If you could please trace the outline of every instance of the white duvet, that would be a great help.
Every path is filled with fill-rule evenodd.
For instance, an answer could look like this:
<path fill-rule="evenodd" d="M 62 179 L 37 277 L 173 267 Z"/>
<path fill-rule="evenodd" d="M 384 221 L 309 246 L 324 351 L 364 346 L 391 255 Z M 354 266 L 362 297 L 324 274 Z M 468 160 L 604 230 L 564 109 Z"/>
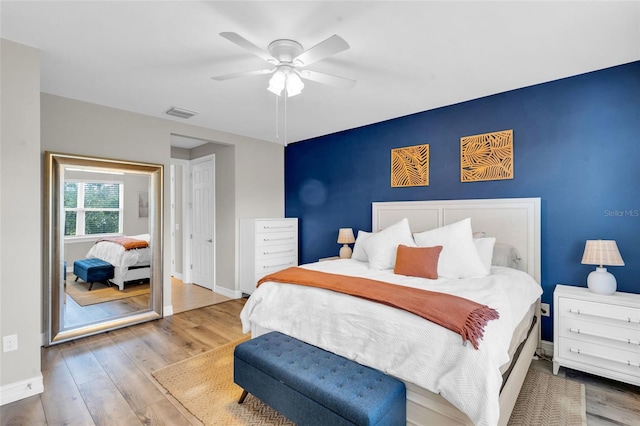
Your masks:
<path fill-rule="evenodd" d="M 125 250 L 122 245 L 110 242 L 102 241 L 104 242 L 98 242 L 92 246 L 86 256 L 88 258 L 98 258 L 110 263 L 114 266 L 114 277 L 112 281 L 120 286 L 123 282 L 123 279 L 128 267 L 144 262 L 149 262 L 151 259 L 151 247 L 129 250 Z M 147 233 L 140 235 L 132 236 L 129 238 L 143 239 L 149 243 L 149 237 Z"/>
<path fill-rule="evenodd" d="M 252 324 L 286 334 L 376 369 L 441 395 L 469 417 L 476 425 L 496 425 L 499 417 L 499 393 L 502 381 L 500 366 L 509 361 L 508 350 L 513 332 L 529 308 L 542 294 L 542 288 L 527 273 L 504 267 L 492 267 L 490 276 L 482 278 L 453 280 L 449 279 L 430 280 L 393 274 L 392 270 L 371 270 L 366 263 L 353 260 L 336 260 L 303 265 L 302 267 L 339 274 L 359 276 L 406 286 L 453 294 L 490 306 L 499 312 L 501 319 L 488 322 L 478 351 L 469 343 L 463 344 L 460 335 L 405 311 L 327 290 L 272 282 L 266 282 L 256 289 L 247 302 L 240 315 L 244 333 L 250 332 Z"/>

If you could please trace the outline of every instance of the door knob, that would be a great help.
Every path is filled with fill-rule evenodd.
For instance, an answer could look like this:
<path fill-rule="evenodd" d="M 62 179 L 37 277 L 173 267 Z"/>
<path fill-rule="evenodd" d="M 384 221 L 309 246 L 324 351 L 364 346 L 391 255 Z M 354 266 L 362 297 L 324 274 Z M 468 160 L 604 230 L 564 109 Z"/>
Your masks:
<path fill-rule="evenodd" d="M 206 241 L 211 243 L 212 241 L 212 239 L 209 239 Z"/>

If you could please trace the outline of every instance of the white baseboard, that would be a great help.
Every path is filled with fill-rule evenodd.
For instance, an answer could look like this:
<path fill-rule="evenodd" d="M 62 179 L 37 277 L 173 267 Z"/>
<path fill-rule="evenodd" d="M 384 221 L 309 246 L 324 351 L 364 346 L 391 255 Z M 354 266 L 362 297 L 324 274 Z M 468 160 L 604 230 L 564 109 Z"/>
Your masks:
<path fill-rule="evenodd" d="M 34 395 L 41 394 L 44 390 L 42 373 L 37 376 L 26 380 L 13 383 L 0 387 L 0 406 L 20 400 Z"/>
<path fill-rule="evenodd" d="M 163 317 L 173 316 L 173 306 L 171 305 L 165 305 L 167 306 L 163 306 Z"/>
<path fill-rule="evenodd" d="M 214 291 L 224 296 L 234 299 L 238 299 L 242 297 L 242 292 L 238 290 L 233 290 L 226 288 L 218 286 L 216 286 Z"/>

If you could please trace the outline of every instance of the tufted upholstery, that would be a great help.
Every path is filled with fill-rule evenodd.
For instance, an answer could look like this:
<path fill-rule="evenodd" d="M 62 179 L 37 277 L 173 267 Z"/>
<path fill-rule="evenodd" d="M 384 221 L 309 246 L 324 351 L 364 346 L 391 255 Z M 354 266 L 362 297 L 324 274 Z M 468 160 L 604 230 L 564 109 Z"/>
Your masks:
<path fill-rule="evenodd" d="M 273 332 L 237 345 L 234 356 L 234 379 L 240 386 L 300 425 L 330 425 L 345 424 L 368 425 L 404 425 L 406 421 L 406 391 L 403 383 L 378 371 L 277 332 Z"/>
<path fill-rule="evenodd" d="M 88 258 L 86 259 L 74 261 L 74 273 L 76 276 L 76 281 L 80 278 L 86 282 L 91 283 L 89 290 L 91 290 L 94 282 L 99 282 L 106 281 L 114 277 L 114 266 L 103 260 L 96 258 Z"/>

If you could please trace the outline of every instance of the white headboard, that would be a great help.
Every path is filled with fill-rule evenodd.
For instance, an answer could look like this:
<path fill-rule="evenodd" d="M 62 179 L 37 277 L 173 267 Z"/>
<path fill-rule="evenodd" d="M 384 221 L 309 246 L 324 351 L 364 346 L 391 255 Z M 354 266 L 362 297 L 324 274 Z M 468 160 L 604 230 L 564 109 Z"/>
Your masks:
<path fill-rule="evenodd" d="M 521 255 L 521 269 L 530 274 L 537 282 L 541 284 L 540 247 L 540 198 L 506 198 L 504 199 L 455 200 L 425 201 L 383 202 L 372 203 L 372 231 L 377 232 L 406 217 L 409 221 L 412 232 L 420 232 L 450 224 L 469 217 L 471 221 L 473 232 L 483 232 L 489 237 L 496 237 L 496 241 L 513 245 Z"/>

